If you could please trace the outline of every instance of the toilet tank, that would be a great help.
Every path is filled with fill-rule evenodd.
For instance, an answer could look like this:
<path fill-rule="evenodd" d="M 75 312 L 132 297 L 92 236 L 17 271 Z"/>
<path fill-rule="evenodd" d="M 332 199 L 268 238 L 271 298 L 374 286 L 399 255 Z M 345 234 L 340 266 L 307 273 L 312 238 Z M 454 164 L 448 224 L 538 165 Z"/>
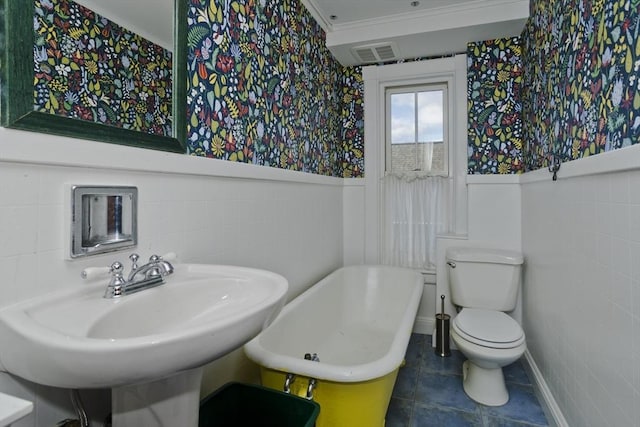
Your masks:
<path fill-rule="evenodd" d="M 482 248 L 453 247 L 447 249 L 446 254 L 451 300 L 453 304 L 462 307 L 479 308 L 509 312 L 516 307 L 518 293 L 521 281 L 521 267 L 523 263 L 523 256 L 519 252 L 505 250 Z"/>

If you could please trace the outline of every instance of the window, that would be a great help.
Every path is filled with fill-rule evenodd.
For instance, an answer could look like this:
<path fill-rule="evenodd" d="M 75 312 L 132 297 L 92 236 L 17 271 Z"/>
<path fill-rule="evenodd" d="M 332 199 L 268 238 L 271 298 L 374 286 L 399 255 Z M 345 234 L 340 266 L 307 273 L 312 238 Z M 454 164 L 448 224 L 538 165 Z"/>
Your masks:
<path fill-rule="evenodd" d="M 396 174 L 417 173 L 432 175 L 448 175 L 447 92 L 447 84 L 430 84 L 418 86 L 387 88 L 386 93 L 386 127 L 387 131 L 386 146 L 386 171 Z"/>

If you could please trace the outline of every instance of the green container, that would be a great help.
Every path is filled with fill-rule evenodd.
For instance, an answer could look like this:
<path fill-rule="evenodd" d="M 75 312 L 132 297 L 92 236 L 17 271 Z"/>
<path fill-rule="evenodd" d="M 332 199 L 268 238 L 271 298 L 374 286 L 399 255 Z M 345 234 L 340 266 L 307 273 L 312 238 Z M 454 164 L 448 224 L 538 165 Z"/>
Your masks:
<path fill-rule="evenodd" d="M 237 383 L 232 382 L 225 385 L 207 397 L 201 402 L 199 416 L 199 427 L 313 427 L 321 407 L 315 402 L 261 386 Z"/>

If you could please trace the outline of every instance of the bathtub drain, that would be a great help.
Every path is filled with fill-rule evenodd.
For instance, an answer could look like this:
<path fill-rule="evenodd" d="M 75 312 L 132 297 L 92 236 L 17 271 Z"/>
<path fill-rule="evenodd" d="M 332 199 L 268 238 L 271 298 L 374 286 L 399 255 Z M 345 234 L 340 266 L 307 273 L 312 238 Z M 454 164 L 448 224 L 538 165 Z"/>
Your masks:
<path fill-rule="evenodd" d="M 317 362 L 320 362 L 320 360 L 317 353 L 312 353 L 314 354 L 308 353 L 306 353 L 304 357 L 306 359 L 304 360 L 309 360 Z"/>

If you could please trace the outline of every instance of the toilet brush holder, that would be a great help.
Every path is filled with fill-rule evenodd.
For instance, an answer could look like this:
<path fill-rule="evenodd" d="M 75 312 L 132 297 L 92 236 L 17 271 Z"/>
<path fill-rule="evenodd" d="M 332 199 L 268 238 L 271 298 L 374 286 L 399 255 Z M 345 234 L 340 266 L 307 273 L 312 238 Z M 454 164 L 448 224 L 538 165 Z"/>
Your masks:
<path fill-rule="evenodd" d="M 441 357 L 447 357 L 451 356 L 450 343 L 450 315 L 444 314 L 444 302 L 445 296 L 441 295 L 441 313 L 436 314 L 435 318 L 436 322 L 436 344 L 435 353 Z"/>

